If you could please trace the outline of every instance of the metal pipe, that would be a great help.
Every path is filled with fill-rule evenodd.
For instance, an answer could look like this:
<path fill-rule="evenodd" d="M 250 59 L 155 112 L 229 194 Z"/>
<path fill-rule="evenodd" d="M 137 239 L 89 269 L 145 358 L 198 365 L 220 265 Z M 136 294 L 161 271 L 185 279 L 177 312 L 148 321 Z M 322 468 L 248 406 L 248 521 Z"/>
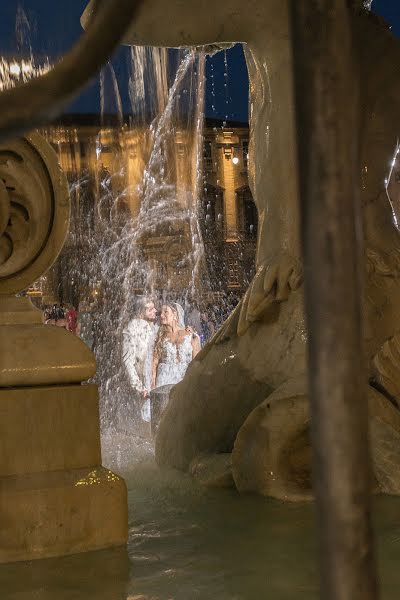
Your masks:
<path fill-rule="evenodd" d="M 51 69 L 48 73 L 0 94 L 0 141 L 20 134 L 32 128 L 42 126 L 57 116 L 64 106 L 101 68 L 122 40 L 143 0 L 104 0 L 96 4 L 96 12 L 90 25 L 70 52 Z"/>
<path fill-rule="evenodd" d="M 291 0 L 291 10 L 298 146 L 303 255 L 304 259 L 306 316 L 309 334 L 309 382 L 312 418 L 313 472 L 320 549 L 321 593 L 322 600 L 376 600 L 378 595 L 374 561 L 370 513 L 370 464 L 368 442 L 368 409 L 366 389 L 367 381 L 363 355 L 361 283 L 363 267 L 362 238 L 359 199 L 359 90 L 357 68 L 353 47 L 349 8 L 346 0 Z"/>

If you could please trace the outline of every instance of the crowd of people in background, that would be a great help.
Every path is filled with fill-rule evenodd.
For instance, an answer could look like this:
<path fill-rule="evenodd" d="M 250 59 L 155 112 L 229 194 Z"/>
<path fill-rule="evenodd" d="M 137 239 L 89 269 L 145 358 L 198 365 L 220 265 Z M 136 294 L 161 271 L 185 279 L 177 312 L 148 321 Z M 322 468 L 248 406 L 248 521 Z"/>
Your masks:
<path fill-rule="evenodd" d="M 82 301 L 79 305 L 78 310 L 71 304 L 54 304 L 50 306 L 45 306 L 43 310 L 44 314 L 44 320 L 45 324 L 61 327 L 80 337 L 92 350 L 93 348 L 94 339 L 93 322 L 93 310 L 88 303 Z"/>
<path fill-rule="evenodd" d="M 235 294 L 232 293 L 223 297 L 219 303 L 208 303 L 201 306 L 197 305 L 196 303 L 189 305 L 187 312 L 187 324 L 195 330 L 199 335 L 201 340 L 202 346 L 209 341 L 234 309 L 238 303 L 240 298 Z"/>
<path fill-rule="evenodd" d="M 93 321 L 94 306 L 86 301 L 81 301 L 78 307 L 68 304 L 55 304 L 43 307 L 45 323 L 63 328 L 75 335 L 78 335 L 92 350 L 94 345 L 94 334 Z M 229 315 L 236 305 L 239 299 L 235 294 L 231 294 L 222 300 L 222 302 L 214 303 L 205 303 L 201 306 L 195 303 L 186 303 L 186 312 L 185 325 L 190 327 L 199 335 L 202 346 L 209 341 L 217 330 Z"/>

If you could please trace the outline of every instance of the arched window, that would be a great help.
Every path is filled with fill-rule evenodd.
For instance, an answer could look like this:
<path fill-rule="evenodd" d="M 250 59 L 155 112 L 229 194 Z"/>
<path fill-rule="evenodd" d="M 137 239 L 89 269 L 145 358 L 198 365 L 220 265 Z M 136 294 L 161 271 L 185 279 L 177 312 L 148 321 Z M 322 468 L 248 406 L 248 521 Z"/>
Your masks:
<path fill-rule="evenodd" d="M 257 208 L 255 204 L 249 187 L 245 186 L 236 190 L 238 212 L 239 228 L 239 232 L 243 240 L 254 240 L 257 238 L 258 222 L 258 215 Z"/>

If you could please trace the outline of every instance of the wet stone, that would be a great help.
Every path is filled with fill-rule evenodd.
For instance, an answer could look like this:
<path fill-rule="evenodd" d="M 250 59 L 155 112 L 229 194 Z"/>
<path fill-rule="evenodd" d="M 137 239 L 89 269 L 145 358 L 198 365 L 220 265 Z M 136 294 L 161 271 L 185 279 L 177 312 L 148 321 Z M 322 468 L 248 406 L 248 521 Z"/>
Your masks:
<path fill-rule="evenodd" d="M 228 488 L 234 488 L 235 486 L 232 474 L 231 453 L 224 453 L 222 454 L 212 454 L 199 457 L 193 460 L 190 466 L 190 473 L 198 483 L 207 487 Z"/>

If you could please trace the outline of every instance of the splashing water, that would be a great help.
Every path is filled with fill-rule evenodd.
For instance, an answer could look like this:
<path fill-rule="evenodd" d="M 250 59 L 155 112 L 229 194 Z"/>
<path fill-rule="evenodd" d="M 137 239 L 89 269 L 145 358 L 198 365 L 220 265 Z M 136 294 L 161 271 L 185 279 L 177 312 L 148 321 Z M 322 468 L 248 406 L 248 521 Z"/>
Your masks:
<path fill-rule="evenodd" d="M 201 289 L 204 271 L 203 246 L 198 221 L 198 202 L 202 187 L 202 137 L 204 98 L 204 51 L 178 51 L 137 47 L 131 49 L 130 97 L 132 104 L 132 117 L 129 125 L 125 124 L 117 78 L 110 64 L 103 70 L 100 79 L 101 130 L 92 142 L 90 168 L 80 168 L 78 136 L 70 129 L 60 128 L 50 134 L 59 141 L 57 147 L 62 165 L 69 175 L 73 205 L 70 235 L 63 253 L 55 268 L 63 281 L 63 289 L 75 293 L 76 303 L 85 300 L 96 304 L 94 319 L 94 347 L 98 368 L 96 380 L 100 387 L 102 430 L 132 429 L 139 410 L 127 381 L 122 359 L 122 331 L 134 316 L 134 302 L 137 297 L 150 295 L 161 300 L 166 297 L 184 303 Z M 118 127 L 106 127 L 107 112 L 111 100 L 117 115 Z M 69 150 L 65 157 L 66 141 Z"/>
<path fill-rule="evenodd" d="M 185 303 L 200 290 L 204 276 L 203 246 L 198 221 L 198 202 L 202 187 L 202 134 L 204 114 L 204 51 L 163 49 L 150 47 L 133 47 L 129 49 L 130 59 L 129 93 L 131 104 L 129 123 L 124 116 L 118 79 L 111 63 L 105 66 L 100 75 L 100 96 L 101 126 L 96 134 L 91 133 L 82 151 L 82 131 L 75 126 L 57 125 L 43 131 L 58 154 L 61 165 L 69 180 L 72 205 L 70 231 L 63 251 L 52 270 L 43 277 L 39 285 L 44 297 L 91 305 L 93 321 L 93 348 L 97 361 L 97 381 L 100 389 L 102 430 L 106 431 L 133 427 L 140 411 L 126 377 L 122 359 L 122 330 L 135 315 L 134 306 L 136 297 L 149 295 L 160 300 L 167 297 Z M 30 43 L 30 25 L 24 11 L 17 12 L 16 33 L 18 50 L 29 57 L 21 59 L 0 58 L 0 90 L 45 73 L 51 67 L 47 57 L 42 61 L 35 60 Z M 109 125 L 109 113 L 116 114 L 116 124 Z"/>
<path fill-rule="evenodd" d="M 43 132 L 55 148 L 70 185 L 72 211 L 69 236 L 62 253 L 52 270 L 44 276 L 36 288 L 42 291 L 44 305 L 67 301 L 77 308 L 82 303 L 91 316 L 91 342 L 97 361 L 96 381 L 100 388 L 102 431 L 133 430 L 140 419 L 140 399 L 133 397 L 122 360 L 122 332 L 135 314 L 135 300 L 139 297 L 175 300 L 188 307 L 193 299 L 205 298 L 210 290 L 210 260 L 205 261 L 199 218 L 207 219 L 203 206 L 199 212 L 199 199 L 205 192 L 202 170 L 205 73 L 205 50 L 170 50 L 151 47 L 133 47 L 125 50 L 130 58 L 129 94 L 131 105 L 129 120 L 124 114 L 118 78 L 110 62 L 100 73 L 100 127 L 93 126 L 88 134 L 72 120 L 72 125 L 57 125 Z M 47 58 L 44 65 L 35 63 L 29 39 L 31 28 L 25 14 L 18 12 L 17 23 L 18 48 L 30 48 L 30 69 L 21 68 L 27 79 L 51 67 Z M 225 92 L 229 97 L 227 59 L 225 54 Z M 224 48 L 207 48 L 208 54 Z M 110 113 L 116 116 L 110 124 Z"/>
<path fill-rule="evenodd" d="M 100 103 L 101 123 L 104 127 L 104 114 L 106 113 L 107 87 L 107 76 L 108 74 L 111 80 L 112 98 L 115 104 L 115 110 L 117 117 L 118 126 L 122 128 L 124 120 L 121 96 L 117 79 L 112 63 L 108 62 L 105 68 L 102 69 L 100 73 Z"/>

